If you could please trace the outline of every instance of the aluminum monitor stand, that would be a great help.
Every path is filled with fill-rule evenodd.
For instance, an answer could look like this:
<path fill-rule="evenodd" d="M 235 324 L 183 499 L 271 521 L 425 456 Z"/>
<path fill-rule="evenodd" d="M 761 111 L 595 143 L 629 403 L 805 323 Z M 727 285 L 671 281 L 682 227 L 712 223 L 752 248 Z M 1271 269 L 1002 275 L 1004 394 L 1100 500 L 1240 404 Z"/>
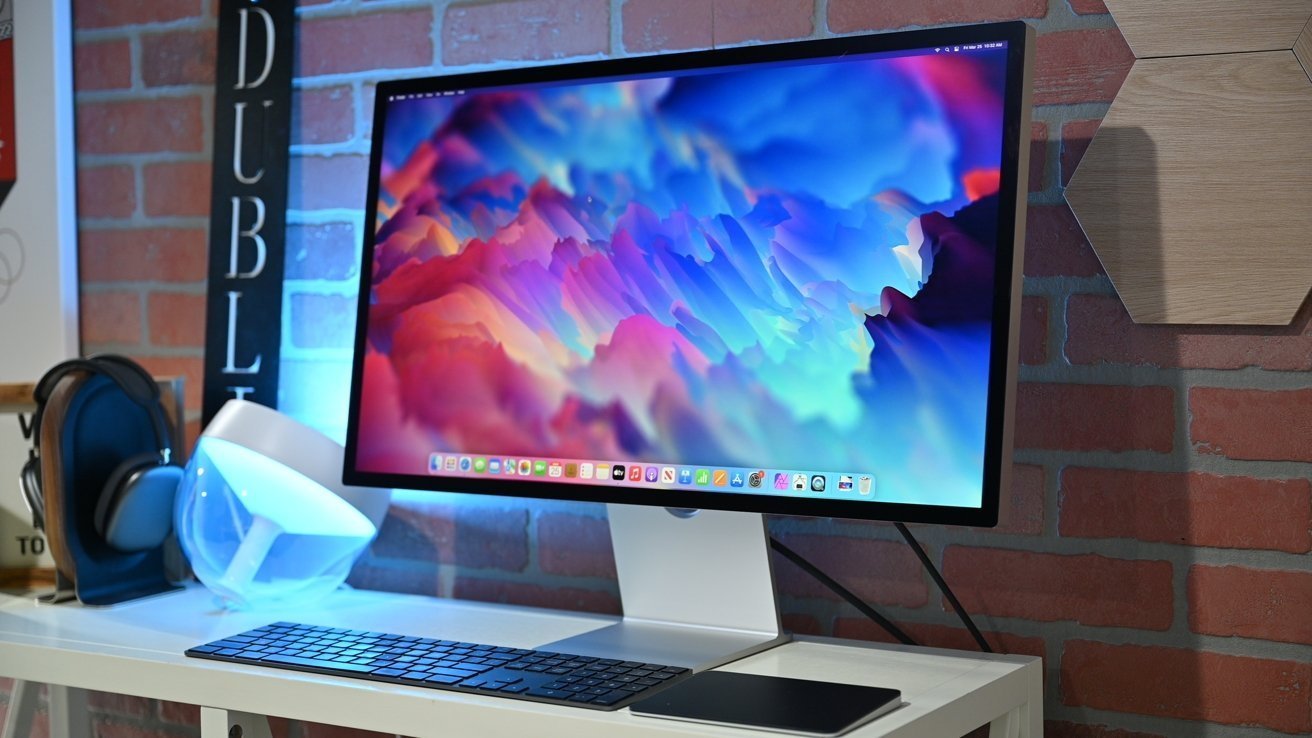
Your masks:
<path fill-rule="evenodd" d="M 658 507 L 609 504 L 608 513 L 624 615 L 622 622 L 547 645 L 543 649 L 607 658 L 683 666 L 697 670 L 709 669 L 785 642 L 772 580 L 770 551 L 763 516 L 755 513 L 674 510 Z"/>

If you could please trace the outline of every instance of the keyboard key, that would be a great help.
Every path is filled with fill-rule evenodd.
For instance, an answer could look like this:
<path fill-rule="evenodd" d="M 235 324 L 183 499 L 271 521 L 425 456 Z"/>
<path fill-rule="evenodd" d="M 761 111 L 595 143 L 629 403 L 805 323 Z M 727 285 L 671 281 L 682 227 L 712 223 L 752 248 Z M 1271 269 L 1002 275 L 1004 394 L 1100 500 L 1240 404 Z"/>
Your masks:
<path fill-rule="evenodd" d="M 382 668 L 369 673 L 377 676 L 388 677 L 401 677 L 405 672 L 399 669 L 386 668 Z"/>
<path fill-rule="evenodd" d="M 509 694 L 516 694 L 524 692 L 529 689 L 528 685 L 522 684 L 510 684 L 499 689 L 499 691 Z"/>
<path fill-rule="evenodd" d="M 445 674 L 433 674 L 422 680 L 428 683 L 441 684 L 446 685 L 455 684 L 462 681 L 463 677 Z"/>
<path fill-rule="evenodd" d="M 531 696 L 566 700 L 575 693 L 562 690 L 539 688 L 531 688 L 525 693 Z"/>
<path fill-rule="evenodd" d="M 592 700 L 592 704 L 607 706 L 613 705 L 621 701 L 633 697 L 632 693 L 617 690 L 596 697 Z"/>
<path fill-rule="evenodd" d="M 584 703 L 591 702 L 595 699 L 594 695 L 581 693 L 577 693 L 569 698 L 569 702 L 577 702 Z"/>
<path fill-rule="evenodd" d="M 275 654 L 264 658 L 262 663 L 272 663 L 306 667 L 318 668 L 327 670 L 357 673 L 369 673 L 373 668 L 365 665 L 350 664 Z"/>

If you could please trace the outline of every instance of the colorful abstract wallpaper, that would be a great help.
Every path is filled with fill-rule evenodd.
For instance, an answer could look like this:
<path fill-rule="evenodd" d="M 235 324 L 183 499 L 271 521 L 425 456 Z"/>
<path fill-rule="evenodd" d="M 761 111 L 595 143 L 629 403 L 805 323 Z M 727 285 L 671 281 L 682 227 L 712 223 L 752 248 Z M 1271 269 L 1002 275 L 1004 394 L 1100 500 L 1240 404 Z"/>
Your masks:
<path fill-rule="evenodd" d="M 958 54 L 904 53 L 690 71 L 655 77 L 457 91 L 449 95 L 397 97 L 387 101 L 377 213 L 359 414 L 357 470 L 422 476 L 433 452 L 873 474 L 876 501 L 975 507 L 980 506 L 994 288 L 1006 49 L 996 48 Z"/>

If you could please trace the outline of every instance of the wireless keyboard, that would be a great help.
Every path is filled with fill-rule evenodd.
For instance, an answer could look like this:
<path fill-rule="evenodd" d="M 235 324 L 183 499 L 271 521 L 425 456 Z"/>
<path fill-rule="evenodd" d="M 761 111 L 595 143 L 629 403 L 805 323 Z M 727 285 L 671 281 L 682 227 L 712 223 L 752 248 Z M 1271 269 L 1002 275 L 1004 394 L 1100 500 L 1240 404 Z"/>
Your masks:
<path fill-rule="evenodd" d="M 186 650 L 186 656 L 435 688 L 603 710 L 620 709 L 692 674 L 687 668 L 528 649 L 423 638 L 386 633 L 279 622 Z"/>

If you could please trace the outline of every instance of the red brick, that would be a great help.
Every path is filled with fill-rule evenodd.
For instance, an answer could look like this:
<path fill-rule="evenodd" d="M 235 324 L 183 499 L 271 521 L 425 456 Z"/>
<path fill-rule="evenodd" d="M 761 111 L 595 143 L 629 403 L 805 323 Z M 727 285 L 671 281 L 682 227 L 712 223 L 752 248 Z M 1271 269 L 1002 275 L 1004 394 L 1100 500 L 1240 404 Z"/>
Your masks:
<path fill-rule="evenodd" d="M 437 597 L 443 596 L 438 567 L 434 558 L 427 561 L 430 565 L 427 569 L 403 568 L 394 568 L 378 565 L 365 558 L 353 567 L 347 580 L 349 585 L 358 589 L 362 589 Z"/>
<path fill-rule="evenodd" d="M 811 615 L 798 613 L 781 613 L 781 618 L 785 631 L 793 634 L 814 635 L 826 635 L 824 629 L 817 618 Z"/>
<path fill-rule="evenodd" d="M 1084 232 L 1068 205 L 1064 202 L 1058 205 L 1033 205 L 1028 207 L 1024 267 L 1024 276 L 1035 277 L 1067 276 L 1088 277 L 1103 275 L 1104 271 Z"/>
<path fill-rule="evenodd" d="M 319 144 L 343 142 L 351 139 L 354 134 L 354 92 L 348 85 L 323 88 L 302 89 L 293 91 L 293 99 L 291 132 L 292 144 Z"/>
<path fill-rule="evenodd" d="M 1194 546 L 1274 550 L 1303 554 L 1312 549 L 1312 483 L 1305 479 L 1268 480 L 1197 473 L 1154 472 L 1068 467 L 1062 471 L 1059 531 L 1062 536 L 1090 538 L 1120 538 Z"/>
<path fill-rule="evenodd" d="M 615 594 L 571 587 L 547 587 L 535 584 L 461 576 L 455 581 L 454 598 L 527 606 L 608 614 L 621 614 L 620 600 Z"/>
<path fill-rule="evenodd" d="M 1060 158 L 1062 187 L 1068 185 L 1070 180 L 1093 138 L 1101 124 L 1100 120 L 1089 120 L 1071 121 L 1063 124 L 1062 129 L 1061 151 Z"/>
<path fill-rule="evenodd" d="M 519 572 L 527 568 L 529 561 L 528 534 L 528 511 L 524 508 L 498 508 L 458 506 L 455 513 L 454 561 L 467 568 L 497 569 L 512 572 Z"/>
<path fill-rule="evenodd" d="M 80 230 L 79 235 L 79 277 L 83 283 L 131 281 L 197 282 L 205 280 L 207 268 L 206 232 L 202 229 L 163 228 L 146 229 Z"/>
<path fill-rule="evenodd" d="M 213 85 L 215 79 L 216 31 L 212 29 L 202 29 L 153 34 L 142 34 L 141 39 L 141 74 L 146 87 L 181 85 Z"/>
<path fill-rule="evenodd" d="M 130 42 L 126 39 L 95 42 L 82 42 L 74 44 L 74 87 L 78 92 L 87 91 L 128 88 L 132 85 L 131 72 L 132 67 Z"/>
<path fill-rule="evenodd" d="M 154 714 L 154 705 L 153 700 L 140 697 L 91 690 L 87 692 L 88 707 L 93 710 L 104 713 L 135 717 L 146 717 Z"/>
<path fill-rule="evenodd" d="M 1048 125 L 1043 122 L 1035 121 L 1031 125 L 1030 162 L 1029 160 L 1028 192 L 1039 192 L 1044 190 L 1046 184 L 1044 175 L 1046 170 L 1048 141 Z"/>
<path fill-rule="evenodd" d="M 211 203 L 212 165 L 209 160 L 201 162 L 167 162 L 144 165 L 143 170 L 144 209 L 147 216 L 209 216 Z"/>
<path fill-rule="evenodd" d="M 1166 631 L 1171 625 L 1173 614 L 1172 564 L 1167 561 L 1113 559 L 1099 555 L 1062 555 L 953 545 L 944 550 L 943 573 L 967 611 L 977 614 L 1024 618 L 1043 622 L 1069 620 L 1090 626 L 1117 626 Z"/>
<path fill-rule="evenodd" d="M 159 700 L 158 705 L 159 718 L 165 722 L 188 726 L 198 726 L 200 717 L 199 706 L 163 700 Z"/>
<path fill-rule="evenodd" d="M 86 344 L 115 343 L 139 345 L 143 338 L 141 300 L 137 292 L 85 292 L 80 295 L 80 340 Z"/>
<path fill-rule="evenodd" d="M 1312 302 L 1290 326 L 1273 327 L 1265 326 L 1192 326 L 1135 324 L 1120 299 L 1110 296 L 1077 294 L 1071 296 L 1067 308 L 1068 335 L 1065 351 L 1067 358 L 1074 364 L 1114 363 L 1168 367 L 1227 369 L 1254 367 L 1284 371 L 1312 371 Z"/>
<path fill-rule="evenodd" d="M 455 560 L 455 509 L 451 505 L 434 503 L 432 496 L 395 495 L 378 537 L 371 548 L 372 555 L 381 558 L 426 562 Z"/>
<path fill-rule="evenodd" d="M 627 52 L 652 52 L 711 47 L 714 43 L 713 35 L 714 29 L 713 17 L 715 4 L 704 0 L 627 0 L 622 9 L 623 43 Z"/>
<path fill-rule="evenodd" d="M 157 377 L 184 377 L 185 408 L 188 412 L 201 410 L 201 404 L 204 370 L 202 357 L 156 356 L 133 354 L 129 356 L 143 366 L 148 372 Z"/>
<path fill-rule="evenodd" d="M 1312 644 L 1312 572 L 1267 570 L 1235 566 L 1220 567 L 1196 565 L 1190 568 L 1188 579 L 1188 608 L 1190 628 L 1197 633 L 1221 636 L 1238 636 L 1291 643 Z"/>
<path fill-rule="evenodd" d="M 1118 729 L 1103 725 L 1090 725 L 1050 720 L 1045 722 L 1043 735 L 1047 738 L 1166 738 L 1166 736 Z"/>
<path fill-rule="evenodd" d="M 920 645 L 928 647 L 979 652 L 979 646 L 964 627 L 907 622 L 895 624 Z M 1034 656 L 1046 659 L 1046 645 L 1042 637 L 1031 637 L 995 631 L 981 631 L 984 637 L 991 647 L 1001 653 Z M 893 643 L 898 641 L 871 620 L 863 617 L 841 617 L 835 621 L 835 637 Z"/>
<path fill-rule="evenodd" d="M 98 738 L 181 738 L 181 734 L 175 729 L 164 729 L 144 726 L 137 722 L 128 722 L 117 720 L 101 720 L 96 723 L 94 735 Z"/>
<path fill-rule="evenodd" d="M 368 157 L 356 155 L 340 155 L 331 157 L 311 156 L 293 156 L 290 161 L 289 184 L 289 210 L 314 210 L 332 208 L 361 209 L 365 201 Z"/>
<path fill-rule="evenodd" d="M 136 185 L 132 166 L 79 167 L 77 175 L 77 207 L 79 218 L 125 218 L 132 215 L 136 206 Z"/>
<path fill-rule="evenodd" d="M 302 77 L 382 69 L 431 67 L 434 57 L 432 34 L 433 18 L 431 9 L 409 11 L 381 12 L 344 17 L 304 19 L 298 23 L 298 36 L 296 77 Z"/>
<path fill-rule="evenodd" d="M 302 738 L 394 738 L 394 735 L 365 730 L 355 729 L 331 725 L 306 722 L 302 724 Z"/>
<path fill-rule="evenodd" d="M 914 25 L 921 26 L 1030 18 L 1041 18 L 1047 14 L 1047 0 L 927 0 L 920 2 L 871 2 L 867 0 L 830 0 L 828 18 L 830 30 L 839 33 L 867 30 L 886 30 Z"/>
<path fill-rule="evenodd" d="M 736 44 L 748 41 L 767 41 L 802 38 L 811 35 L 814 30 L 814 0 L 718 0 L 713 4 L 714 10 L 713 26 L 714 45 Z"/>
<path fill-rule="evenodd" d="M 1292 733 L 1312 732 L 1312 715 L 1307 698 L 1312 691 L 1312 664 L 1289 661 L 1226 655 L 1203 651 L 1152 646 L 1118 645 L 1076 640 L 1067 642 L 1060 666 L 1062 700 L 1067 705 L 1235 725 L 1254 725 Z"/>
<path fill-rule="evenodd" d="M 878 604 L 912 607 L 921 607 L 929 601 L 929 593 L 919 561 L 909 549 L 900 542 L 876 540 L 835 535 L 810 535 L 791 534 L 779 536 L 783 542 L 865 601 Z M 777 556 L 774 563 L 776 587 L 780 593 L 801 598 L 822 598 L 837 601 L 839 597 L 782 556 Z"/>
<path fill-rule="evenodd" d="M 144 3 L 139 0 L 73 0 L 73 18 L 75 28 L 82 29 L 115 27 L 148 23 L 167 22 L 201 16 L 201 0 L 153 0 Z"/>
<path fill-rule="evenodd" d="M 206 296 L 202 294 L 192 294 L 165 292 L 154 292 L 148 298 L 149 340 L 155 346 L 203 348 L 205 343 Z"/>
<path fill-rule="evenodd" d="M 723 0 L 713 3 L 691 0 L 631 0 L 623 5 L 623 38 L 626 50 L 630 52 L 664 51 L 735 44 L 755 40 L 761 41 L 799 38 L 811 35 L 814 30 L 814 0 Z"/>
<path fill-rule="evenodd" d="M 200 423 L 198 419 L 185 421 L 184 434 L 184 438 L 188 457 L 194 452 L 196 443 L 200 434 Z M 199 407 L 194 410 L 190 410 L 187 412 L 199 412 Z"/>
<path fill-rule="evenodd" d="M 545 573 L 579 577 L 592 576 L 616 579 L 616 572 L 609 525 L 607 519 L 564 513 L 543 513 L 537 523 L 538 565 Z"/>
<path fill-rule="evenodd" d="M 1013 466 L 1010 496 L 1005 500 L 1002 520 L 994 530 L 1000 533 L 1031 535 L 1037 535 L 1043 532 L 1046 473 L 1044 467 L 1018 464 Z"/>
<path fill-rule="evenodd" d="M 204 152 L 202 104 L 200 96 L 192 95 L 141 100 L 78 103 L 76 114 L 77 148 L 79 154 L 116 154 L 166 152 Z"/>
<path fill-rule="evenodd" d="M 1133 53 L 1117 28 L 1063 31 L 1038 35 L 1036 47 L 1035 89 L 1033 99 L 1034 106 L 1086 102 L 1110 102 L 1115 96 L 1134 62 Z"/>
<path fill-rule="evenodd" d="M 1171 387 L 1022 383 L 1018 388 L 1015 443 L 1017 448 L 1086 451 L 1117 451 L 1146 450 L 1167 453 L 1173 449 L 1175 431 L 1174 391 Z"/>
<path fill-rule="evenodd" d="M 1312 462 L 1312 389 L 1281 391 L 1271 391 L 1194 387 L 1189 390 L 1189 404 L 1192 417 L 1190 436 L 1195 447 L 1202 453 L 1217 454 L 1236 459 Z"/>
<path fill-rule="evenodd" d="M 355 295 L 292 294 L 290 300 L 292 339 L 292 345 L 302 348 L 350 348 L 354 337 L 355 317 L 358 304 Z"/>
<path fill-rule="evenodd" d="M 498 2 L 452 5 L 446 9 L 442 33 L 442 59 L 446 65 L 459 65 L 500 61 L 548 59 L 606 53 L 610 48 L 610 0 L 509 0 Z"/>
<path fill-rule="evenodd" d="M 357 274 L 360 246 L 356 239 L 354 228 L 351 223 L 328 223 L 311 225 L 292 224 L 287 227 L 286 236 L 287 245 L 286 276 L 287 280 L 310 279 L 342 280 L 353 277 Z"/>
<path fill-rule="evenodd" d="M 1039 365 L 1047 362 L 1048 308 L 1048 298 L 1039 296 L 1024 296 L 1022 302 L 1021 311 L 1019 359 L 1022 364 L 1031 365 Z"/>
<path fill-rule="evenodd" d="M 1075 13 L 1084 15 L 1091 14 L 1107 14 L 1109 11 L 1103 0 L 1069 0 L 1069 4 Z"/>

